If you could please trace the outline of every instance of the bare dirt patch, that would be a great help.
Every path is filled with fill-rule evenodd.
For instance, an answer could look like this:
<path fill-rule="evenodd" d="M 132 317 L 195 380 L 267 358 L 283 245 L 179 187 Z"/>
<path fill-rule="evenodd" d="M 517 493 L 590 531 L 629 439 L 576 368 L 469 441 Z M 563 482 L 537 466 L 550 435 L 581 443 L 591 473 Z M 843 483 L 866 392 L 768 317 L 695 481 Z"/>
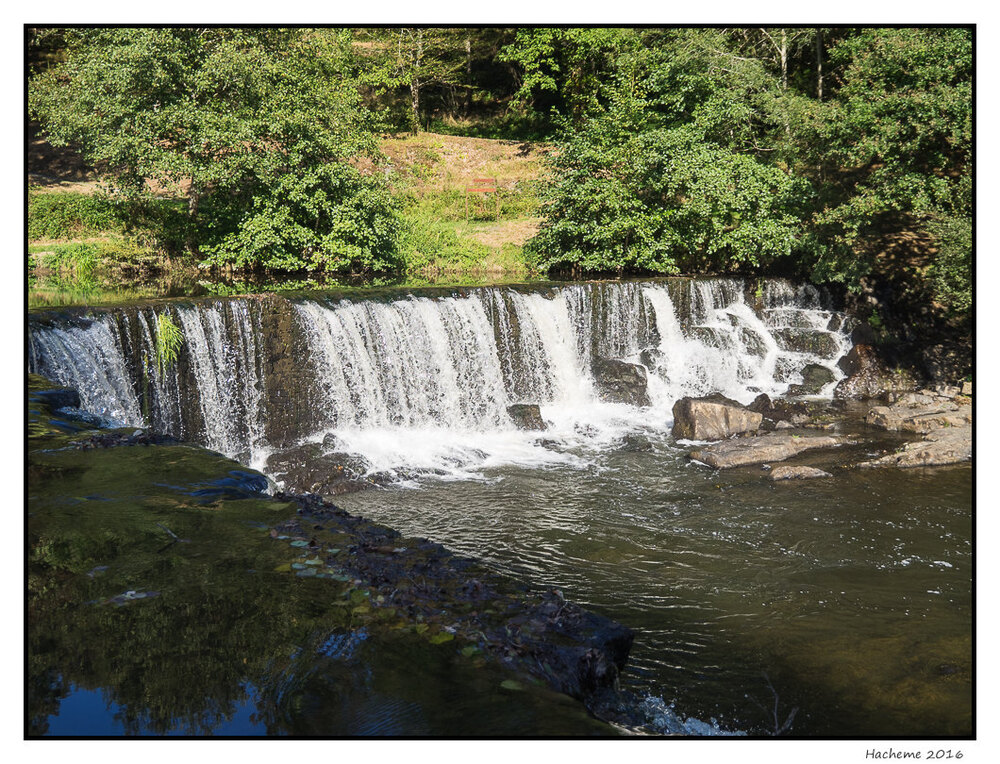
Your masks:
<path fill-rule="evenodd" d="M 446 135 L 431 133 L 422 133 L 416 136 L 406 135 L 386 137 L 380 146 L 388 160 L 385 168 L 412 179 L 418 190 L 426 187 L 430 190 L 461 190 L 472 183 L 473 178 L 487 177 L 496 179 L 498 187 L 505 190 L 516 190 L 521 184 L 537 179 L 541 171 L 541 161 L 551 148 L 545 144 L 508 140 L 499 140 Z"/>

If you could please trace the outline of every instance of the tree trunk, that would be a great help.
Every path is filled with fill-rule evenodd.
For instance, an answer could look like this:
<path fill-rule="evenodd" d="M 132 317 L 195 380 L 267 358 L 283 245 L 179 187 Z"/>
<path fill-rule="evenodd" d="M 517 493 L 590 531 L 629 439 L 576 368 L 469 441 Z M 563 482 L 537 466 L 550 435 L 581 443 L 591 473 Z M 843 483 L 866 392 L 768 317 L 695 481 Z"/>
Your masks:
<path fill-rule="evenodd" d="M 781 74 L 782 88 L 787 90 L 787 67 L 788 49 L 787 30 L 781 27 L 780 61 L 781 63 Z"/>
<path fill-rule="evenodd" d="M 410 87 L 411 93 L 411 99 L 412 115 L 411 119 L 412 127 L 412 131 L 415 136 L 420 130 L 420 93 L 422 85 L 420 68 L 422 64 L 423 46 L 423 29 L 416 29 L 416 36 L 415 47 L 413 55 L 413 68 Z"/>
<path fill-rule="evenodd" d="M 465 92 L 464 116 L 468 117 L 471 110 L 472 98 L 471 69 L 471 37 L 466 37 L 464 41 L 464 45 L 466 57 L 465 66 L 466 75 Z"/>
<path fill-rule="evenodd" d="M 815 48 L 817 79 L 817 97 L 819 101 L 823 101 L 823 81 L 822 54 L 823 34 L 822 29 L 817 29 L 815 40 Z"/>
<path fill-rule="evenodd" d="M 202 195 L 202 191 L 199 187 L 192 184 L 188 192 L 187 225 L 186 239 L 185 246 L 192 255 L 197 255 L 196 227 L 197 213 Z"/>

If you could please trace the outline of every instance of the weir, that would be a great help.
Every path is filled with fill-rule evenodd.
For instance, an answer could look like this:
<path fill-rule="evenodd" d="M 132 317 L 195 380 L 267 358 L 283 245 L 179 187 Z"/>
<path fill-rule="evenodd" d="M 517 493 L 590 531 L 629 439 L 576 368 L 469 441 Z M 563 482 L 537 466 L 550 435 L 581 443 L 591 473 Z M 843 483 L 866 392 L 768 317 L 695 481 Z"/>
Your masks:
<path fill-rule="evenodd" d="M 87 315 L 33 314 L 29 323 L 29 370 L 79 390 L 82 408 L 116 425 L 147 426 L 263 468 L 270 453 L 313 440 L 363 455 L 373 469 L 426 468 L 437 471 L 507 459 L 531 446 L 507 412 L 514 403 L 538 404 L 554 436 L 602 439 L 631 428 L 670 426 L 672 404 L 681 397 L 719 392 L 747 404 L 758 394 L 782 395 L 810 364 L 827 368 L 829 381 L 817 394 L 829 396 L 842 374 L 836 363 L 850 348 L 850 319 L 832 308 L 817 289 L 780 280 L 749 283 L 736 279 L 663 279 L 534 287 L 483 287 L 430 296 L 411 291 L 377 298 L 267 295 L 93 310 Z M 648 407 L 602 398 L 593 368 L 599 358 L 641 365 L 647 380 Z M 185 336 L 176 362 L 162 367 L 155 360 L 159 318 L 168 317 Z"/>

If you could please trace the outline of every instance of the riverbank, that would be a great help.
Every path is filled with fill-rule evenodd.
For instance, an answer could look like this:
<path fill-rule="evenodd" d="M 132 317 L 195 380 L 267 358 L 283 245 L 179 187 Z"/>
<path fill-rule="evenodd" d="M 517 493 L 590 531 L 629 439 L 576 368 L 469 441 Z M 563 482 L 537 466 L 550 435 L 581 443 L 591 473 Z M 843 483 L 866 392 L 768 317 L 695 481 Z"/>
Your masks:
<path fill-rule="evenodd" d="M 542 158 L 548 149 L 544 144 L 424 133 L 383 137 L 384 163 L 363 167 L 363 171 L 383 173 L 401 210 L 400 250 L 403 276 L 421 279 L 498 280 L 529 277 L 534 272 L 523 252 L 523 244 L 536 232 L 540 219 L 533 185 L 540 175 Z M 162 189 L 151 188 L 152 198 L 144 207 L 116 205 L 103 195 L 95 172 L 69 151 L 54 149 L 34 134 L 29 155 L 28 230 L 29 286 L 35 291 L 95 293 L 128 286 L 137 291 L 151 282 L 170 284 L 201 282 L 210 285 L 237 282 L 261 275 L 199 268 L 198 260 L 185 251 L 182 214 L 183 200 Z M 323 280 L 321 274 L 271 274 L 268 282 Z M 496 193 L 465 193 L 477 178 L 488 178 Z"/>

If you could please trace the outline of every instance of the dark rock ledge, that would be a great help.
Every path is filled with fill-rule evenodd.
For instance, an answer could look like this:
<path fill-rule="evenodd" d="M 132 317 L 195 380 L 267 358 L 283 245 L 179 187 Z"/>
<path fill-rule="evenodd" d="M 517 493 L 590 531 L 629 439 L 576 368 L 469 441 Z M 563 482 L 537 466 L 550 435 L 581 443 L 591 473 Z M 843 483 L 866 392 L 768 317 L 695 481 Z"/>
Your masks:
<path fill-rule="evenodd" d="M 455 641 L 493 656 L 512 670 L 536 676 L 557 691 L 585 701 L 595 692 L 615 685 L 619 673 L 624 667 L 635 634 L 630 629 L 565 600 L 557 589 L 537 593 L 488 571 L 474 560 L 453 554 L 442 546 L 425 539 L 401 537 L 398 532 L 350 514 L 316 495 L 276 494 L 276 499 L 299 504 L 297 516 L 276 526 L 271 537 L 287 543 L 306 542 L 302 550 L 319 557 L 327 568 L 352 576 L 371 590 L 370 604 L 374 608 L 392 609 L 407 619 L 430 626 L 439 641 Z"/>
<path fill-rule="evenodd" d="M 331 579 L 331 588 L 347 586 L 359 618 L 379 623 L 380 615 L 410 623 L 416 636 L 438 644 L 453 642 L 457 652 L 493 659 L 517 674 L 537 679 L 555 690 L 583 701 L 598 718 L 608 718 L 617 688 L 617 678 L 624 667 L 635 635 L 631 629 L 565 600 L 559 590 L 538 591 L 493 572 L 473 559 L 455 555 L 439 544 L 420 538 L 404 538 L 396 531 L 348 513 L 314 493 L 263 494 L 268 480 L 257 472 L 242 467 L 217 480 L 196 487 L 191 496 L 205 500 L 252 497 L 297 506 L 296 514 L 269 529 L 270 543 L 288 545 L 290 562 L 283 566 L 289 575 Z M 98 429 L 89 415 L 74 408 L 79 403 L 71 391 L 51 385 L 48 381 L 32 374 L 29 392 L 29 433 L 32 437 L 68 439 L 68 449 L 86 450 L 183 445 L 174 439 L 136 428 Z M 205 451 L 214 460 L 220 455 Z"/>

